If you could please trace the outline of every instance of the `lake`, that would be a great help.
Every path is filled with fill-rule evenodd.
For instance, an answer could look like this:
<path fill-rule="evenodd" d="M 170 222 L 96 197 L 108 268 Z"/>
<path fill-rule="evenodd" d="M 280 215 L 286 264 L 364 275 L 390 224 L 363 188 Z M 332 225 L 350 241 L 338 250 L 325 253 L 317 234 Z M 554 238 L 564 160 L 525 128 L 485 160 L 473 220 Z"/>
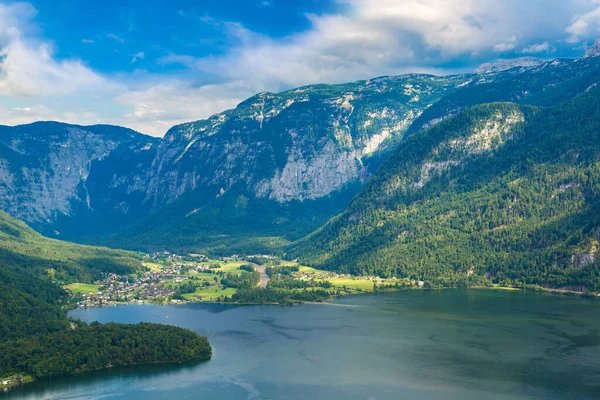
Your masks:
<path fill-rule="evenodd" d="M 438 291 L 412 291 L 344 297 L 328 304 L 287 307 L 196 304 L 174 306 L 136 305 L 71 311 L 70 316 L 87 321 L 134 323 L 142 321 L 166 323 L 190 328 L 208 337 L 214 349 L 213 360 L 198 364 L 117 369 L 34 383 L 10 390 L 1 397 L 12 399 L 231 399 L 441 399 L 598 398 L 600 393 L 600 301 L 500 290 L 442 290 Z"/>

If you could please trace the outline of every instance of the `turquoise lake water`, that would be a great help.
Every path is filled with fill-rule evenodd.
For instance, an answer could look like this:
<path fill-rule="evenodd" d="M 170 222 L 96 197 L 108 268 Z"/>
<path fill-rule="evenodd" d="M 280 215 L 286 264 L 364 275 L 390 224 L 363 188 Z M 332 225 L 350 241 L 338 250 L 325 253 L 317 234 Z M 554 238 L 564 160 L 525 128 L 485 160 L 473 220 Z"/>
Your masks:
<path fill-rule="evenodd" d="M 0 397 L 12 399 L 299 399 L 453 399 L 600 398 L 600 301 L 517 292 L 484 290 L 445 290 L 441 291 L 412 291 L 344 297 L 328 304 L 287 307 L 271 306 L 231 306 L 211 304 L 194 304 L 178 306 L 136 305 L 71 311 L 70 316 L 87 321 L 134 323 L 142 321 L 166 323 L 190 328 L 208 337 L 214 349 L 213 360 L 198 364 L 117 369 L 34 383 L 10 390 Z"/>

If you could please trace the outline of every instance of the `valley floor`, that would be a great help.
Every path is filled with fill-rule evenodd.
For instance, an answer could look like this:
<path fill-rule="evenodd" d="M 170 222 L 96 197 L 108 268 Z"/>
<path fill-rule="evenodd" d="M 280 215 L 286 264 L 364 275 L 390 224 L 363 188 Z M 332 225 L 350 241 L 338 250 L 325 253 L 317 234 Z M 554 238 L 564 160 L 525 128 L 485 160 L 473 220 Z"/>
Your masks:
<path fill-rule="evenodd" d="M 107 274 L 103 280 L 91 284 L 75 283 L 64 286 L 71 293 L 73 302 L 77 308 L 90 308 L 110 305 L 143 303 L 176 304 L 192 302 L 201 302 L 253 304 L 291 304 L 297 302 L 324 302 L 339 296 L 389 290 L 412 289 L 437 289 L 427 282 L 395 277 L 383 278 L 376 276 L 355 276 L 311 268 L 292 261 L 285 261 L 272 256 L 260 255 L 245 257 L 228 257 L 212 259 L 202 255 L 181 255 L 165 252 L 145 255 L 144 260 L 145 271 L 136 275 Z M 480 288 L 510 290 L 531 290 L 564 295 L 581 295 L 585 293 L 570 290 L 547 288 L 530 285 L 525 287 L 503 286 L 486 281 L 473 287 Z M 267 290 L 267 296 L 259 290 Z"/>

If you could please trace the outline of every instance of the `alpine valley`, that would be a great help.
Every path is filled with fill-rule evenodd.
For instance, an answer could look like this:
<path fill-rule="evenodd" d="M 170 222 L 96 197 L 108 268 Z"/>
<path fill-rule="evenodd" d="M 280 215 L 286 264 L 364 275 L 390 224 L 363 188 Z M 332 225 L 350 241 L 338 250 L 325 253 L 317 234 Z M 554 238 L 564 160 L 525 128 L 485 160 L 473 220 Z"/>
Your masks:
<path fill-rule="evenodd" d="M 527 58 L 485 64 L 472 73 L 442 77 L 416 74 L 377 78 L 339 85 L 312 85 L 278 93 L 259 93 L 232 109 L 202 120 L 175 126 L 160 140 L 116 125 L 78 126 L 49 121 L 0 129 L 0 208 L 47 236 L 91 244 L 147 251 L 202 252 L 215 255 L 268 253 L 298 258 L 306 264 L 343 271 L 428 278 L 458 275 L 518 279 L 553 285 L 596 285 L 595 169 L 598 156 L 593 142 L 598 120 L 595 87 L 600 79 L 600 59 L 596 44 L 580 59 L 546 60 Z"/>
<path fill-rule="evenodd" d="M 311 233 L 350 205 L 352 199 L 406 137 L 419 137 L 423 131 L 474 105 L 499 101 L 544 107 L 567 101 L 593 89 L 600 75 L 600 59 L 593 47 L 582 59 L 545 60 L 526 58 L 483 65 L 473 73 L 442 77 L 415 74 L 379 78 L 339 85 L 312 85 L 280 93 L 259 93 L 234 108 L 203 120 L 175 126 L 161 140 L 116 126 L 77 126 L 53 122 L 42 122 L 0 129 L 0 207 L 45 235 L 67 240 L 139 250 L 163 250 L 207 252 L 220 255 L 243 253 L 283 253 L 289 244 Z M 434 166 L 423 170 L 425 175 L 436 175 L 442 168 Z M 396 156 L 392 160 L 397 164 L 414 160 Z M 457 142 L 456 147 L 468 152 L 468 143 Z"/>

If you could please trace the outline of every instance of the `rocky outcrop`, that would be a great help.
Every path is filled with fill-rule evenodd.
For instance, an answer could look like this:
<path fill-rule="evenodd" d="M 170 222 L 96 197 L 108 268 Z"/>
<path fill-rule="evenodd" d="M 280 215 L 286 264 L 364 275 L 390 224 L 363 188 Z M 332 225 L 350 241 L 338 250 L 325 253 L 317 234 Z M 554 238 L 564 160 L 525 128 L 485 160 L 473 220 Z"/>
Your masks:
<path fill-rule="evenodd" d="M 589 47 L 585 53 L 584 58 L 587 58 L 596 57 L 600 56 L 600 38 L 596 39 L 592 46 Z"/>
<path fill-rule="evenodd" d="M 540 66 L 540 65 L 544 64 L 545 61 L 541 59 L 532 57 L 522 57 L 517 59 L 500 60 L 490 63 L 485 63 L 476 68 L 474 72 L 478 74 L 486 74 L 505 71 L 515 68 L 528 69 Z"/>

